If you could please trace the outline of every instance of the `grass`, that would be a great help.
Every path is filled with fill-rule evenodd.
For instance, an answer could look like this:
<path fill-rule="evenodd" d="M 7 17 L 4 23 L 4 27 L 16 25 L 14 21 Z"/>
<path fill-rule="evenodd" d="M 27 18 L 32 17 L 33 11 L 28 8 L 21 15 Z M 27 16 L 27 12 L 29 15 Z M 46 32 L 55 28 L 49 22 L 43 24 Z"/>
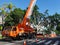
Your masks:
<path fill-rule="evenodd" d="M 0 33 L 0 39 L 2 39 L 2 35 Z"/>

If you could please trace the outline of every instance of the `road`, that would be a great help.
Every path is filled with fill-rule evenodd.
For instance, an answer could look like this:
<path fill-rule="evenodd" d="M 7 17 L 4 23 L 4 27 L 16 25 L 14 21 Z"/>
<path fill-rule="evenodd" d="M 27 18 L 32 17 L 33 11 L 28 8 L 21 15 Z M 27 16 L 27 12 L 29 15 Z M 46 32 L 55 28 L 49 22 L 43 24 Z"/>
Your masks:
<path fill-rule="evenodd" d="M 55 37 L 57 38 L 49 38 L 39 39 L 35 40 L 37 39 L 27 39 L 26 41 L 27 45 L 60 45 L 60 37 Z M 8 41 L 0 40 L 0 45 L 23 45 L 24 44 L 24 40 L 16 41 Z M 38 40 L 38 41 L 37 42 L 37 40 Z"/>
<path fill-rule="evenodd" d="M 38 39 L 38 42 L 29 43 L 26 45 L 60 45 L 60 37 L 55 37 L 57 38 L 50 38 L 40 39 L 42 40 Z"/>

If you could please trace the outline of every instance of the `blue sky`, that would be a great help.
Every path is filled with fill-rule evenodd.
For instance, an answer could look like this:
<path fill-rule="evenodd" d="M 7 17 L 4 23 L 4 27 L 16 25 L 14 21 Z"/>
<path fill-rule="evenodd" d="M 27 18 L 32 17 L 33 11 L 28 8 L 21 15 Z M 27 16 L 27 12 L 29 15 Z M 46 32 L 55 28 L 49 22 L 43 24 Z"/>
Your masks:
<path fill-rule="evenodd" d="M 60 13 L 60 0 L 37 0 L 36 4 L 38 5 L 39 9 L 39 11 L 43 13 L 46 9 L 50 10 L 47 12 L 50 14 L 54 14 L 55 12 Z M 11 3 L 17 7 L 22 9 L 26 9 L 28 7 L 30 0 L 0 0 L 0 6 L 5 3 Z"/>

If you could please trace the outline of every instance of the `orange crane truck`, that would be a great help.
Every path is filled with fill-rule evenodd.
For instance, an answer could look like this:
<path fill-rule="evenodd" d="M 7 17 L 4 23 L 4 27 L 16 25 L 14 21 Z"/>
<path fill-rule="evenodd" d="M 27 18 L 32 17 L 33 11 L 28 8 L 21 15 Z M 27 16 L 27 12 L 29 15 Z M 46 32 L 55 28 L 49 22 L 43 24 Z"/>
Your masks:
<path fill-rule="evenodd" d="M 30 4 L 27 10 L 23 20 L 21 24 L 20 22 L 17 26 L 11 26 L 13 27 L 9 26 L 11 27 L 5 27 L 3 31 L 2 32 L 2 36 L 8 37 L 14 39 L 22 39 L 27 38 L 31 38 L 35 37 L 36 33 L 34 29 L 30 26 L 29 20 L 33 10 L 34 5 L 35 7 L 36 0 L 31 0 L 30 3 Z"/>

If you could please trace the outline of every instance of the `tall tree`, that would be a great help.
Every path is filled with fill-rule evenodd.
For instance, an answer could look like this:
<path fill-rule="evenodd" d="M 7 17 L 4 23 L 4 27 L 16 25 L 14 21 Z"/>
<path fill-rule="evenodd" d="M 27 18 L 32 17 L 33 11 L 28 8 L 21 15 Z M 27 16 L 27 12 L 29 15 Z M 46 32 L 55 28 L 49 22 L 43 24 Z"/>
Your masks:
<path fill-rule="evenodd" d="M 19 8 L 16 8 L 12 11 L 11 12 L 7 17 L 5 20 L 6 21 L 5 25 L 9 24 L 7 25 L 9 26 L 16 25 L 21 22 L 25 13 L 25 11 Z"/>
<path fill-rule="evenodd" d="M 50 22 L 49 25 L 50 23 L 50 30 L 54 30 L 53 31 L 55 30 L 59 30 L 59 24 L 60 26 L 59 22 L 60 23 L 59 19 L 60 21 L 60 14 L 56 13 L 54 15 L 50 16 L 48 16 L 48 18 Z M 56 28 L 57 28 L 58 29 L 56 29 Z"/>
<path fill-rule="evenodd" d="M 16 7 L 11 3 L 7 5 L 7 8 L 11 11 L 13 10 L 11 9 Z"/>
<path fill-rule="evenodd" d="M 38 9 L 39 9 L 37 5 L 35 5 L 35 6 L 32 13 L 31 18 L 31 22 L 35 21 L 34 22 L 34 24 L 37 24 L 40 20 L 43 15 L 43 14 L 38 11 Z M 37 19 L 38 19 L 38 20 L 37 21 Z"/>

